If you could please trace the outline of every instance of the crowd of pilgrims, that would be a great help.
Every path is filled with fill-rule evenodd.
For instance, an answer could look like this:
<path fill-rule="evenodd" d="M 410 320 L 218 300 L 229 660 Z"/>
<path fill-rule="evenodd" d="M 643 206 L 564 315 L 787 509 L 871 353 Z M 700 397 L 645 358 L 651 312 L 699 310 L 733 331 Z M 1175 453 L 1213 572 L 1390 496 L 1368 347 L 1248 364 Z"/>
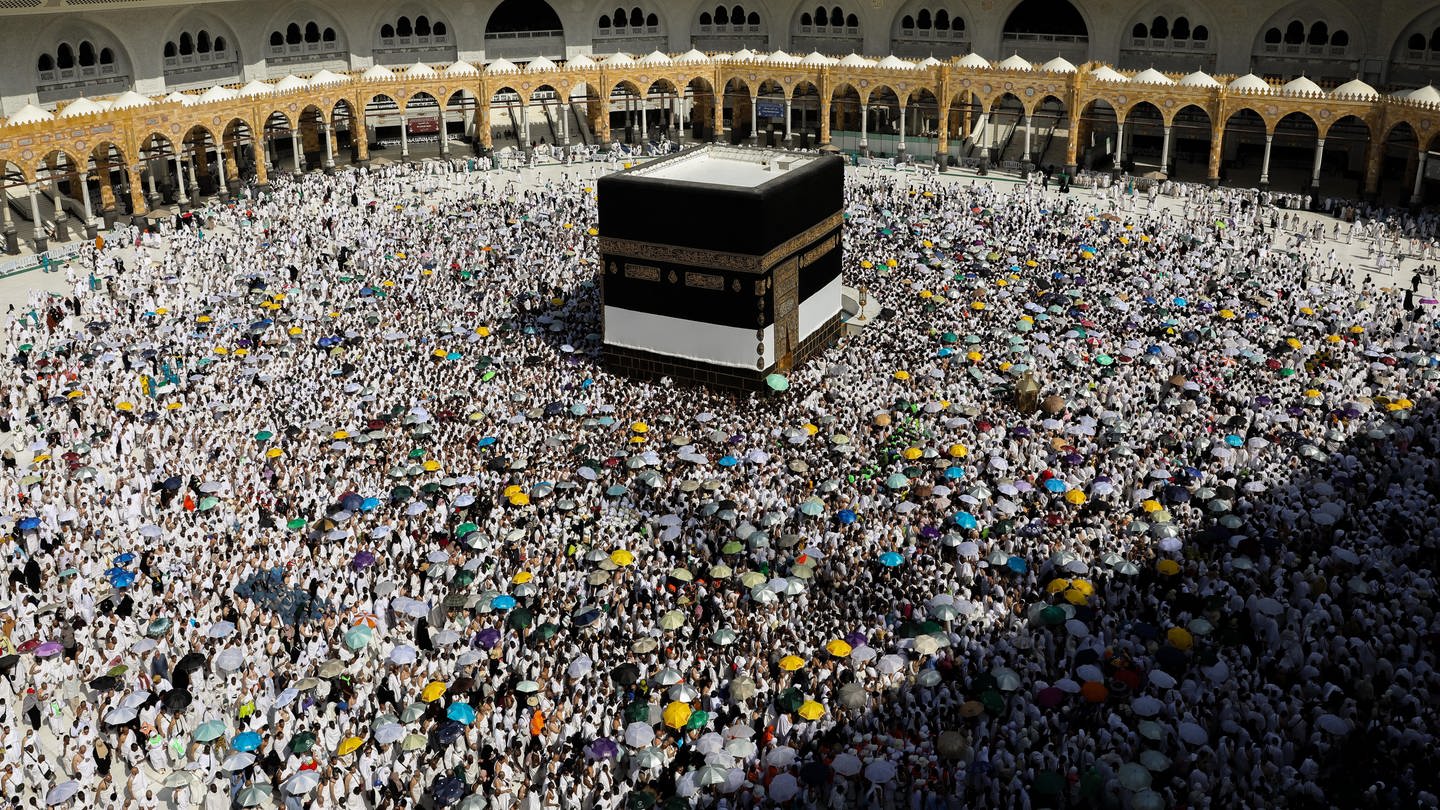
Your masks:
<path fill-rule="evenodd" d="M 615 377 L 602 368 L 595 190 L 584 178 L 517 184 L 512 174 L 442 172 L 409 165 L 277 179 L 271 189 L 87 249 L 71 267 L 72 295 L 34 294 L 6 326 L 3 573 L 0 610 L 0 804 L 19 807 L 550 808 L 1366 808 L 1436 806 L 1436 550 L 1440 465 L 1434 299 L 1364 274 L 1326 235 L 1247 192 L 1193 188 L 1168 205 L 1122 190 L 1062 195 L 1031 185 L 851 174 L 845 187 L 844 278 L 880 306 L 874 323 L 788 376 L 789 390 L 742 394 Z"/>

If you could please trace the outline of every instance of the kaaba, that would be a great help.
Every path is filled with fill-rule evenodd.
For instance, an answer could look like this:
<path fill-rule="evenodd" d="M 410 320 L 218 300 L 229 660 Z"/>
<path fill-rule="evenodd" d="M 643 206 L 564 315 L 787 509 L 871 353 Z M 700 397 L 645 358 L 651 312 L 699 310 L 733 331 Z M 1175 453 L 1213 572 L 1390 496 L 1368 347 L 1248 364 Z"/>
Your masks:
<path fill-rule="evenodd" d="M 607 369 L 640 378 L 668 377 L 678 382 L 736 389 L 761 389 L 768 374 L 787 373 L 836 340 L 841 331 L 841 230 L 843 222 L 843 160 L 838 157 L 709 145 L 691 149 L 598 180 L 599 231 L 598 252 L 602 261 L 603 355 Z"/>

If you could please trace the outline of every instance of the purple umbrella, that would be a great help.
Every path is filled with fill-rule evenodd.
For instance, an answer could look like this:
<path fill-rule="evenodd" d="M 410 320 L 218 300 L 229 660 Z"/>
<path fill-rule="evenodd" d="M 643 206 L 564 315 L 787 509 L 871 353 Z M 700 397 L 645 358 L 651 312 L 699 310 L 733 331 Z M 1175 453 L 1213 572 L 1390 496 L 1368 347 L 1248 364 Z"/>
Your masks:
<path fill-rule="evenodd" d="M 1036 700 L 1039 705 L 1045 708 L 1053 708 L 1063 702 L 1064 696 L 1063 691 L 1056 687 L 1051 686 L 1041 690 L 1037 694 Z"/>
<path fill-rule="evenodd" d="M 1258 407 L 1265 407 L 1270 405 L 1273 401 L 1270 397 L 1262 395 L 1254 399 L 1254 404 Z"/>
<path fill-rule="evenodd" d="M 599 760 L 609 758 L 614 758 L 618 756 L 619 749 L 616 743 L 607 738 L 602 737 L 593 741 L 588 748 L 588 755 L 593 759 Z"/>
<path fill-rule="evenodd" d="M 45 658 L 53 656 L 61 652 L 62 648 L 61 643 L 54 641 L 47 641 L 35 648 L 34 655 L 39 658 Z"/>
<path fill-rule="evenodd" d="M 1070 453 L 1063 456 L 1061 459 L 1064 463 L 1071 465 L 1078 465 L 1084 462 L 1083 457 L 1077 453 Z"/>
<path fill-rule="evenodd" d="M 1010 430 L 1010 435 L 1017 437 L 1027 437 L 1031 435 L 1031 431 L 1027 427 L 1023 426 L 1016 426 Z"/>
<path fill-rule="evenodd" d="M 357 571 L 365 569 L 374 563 L 376 558 L 374 554 L 368 551 L 360 551 L 355 556 L 352 562 L 352 567 Z"/>
<path fill-rule="evenodd" d="M 476 635 L 475 640 L 479 647 L 487 650 L 492 648 L 497 644 L 500 639 L 500 635 L 499 631 L 493 628 L 485 628 Z"/>
<path fill-rule="evenodd" d="M 853 647 L 862 646 L 868 644 L 868 639 L 866 635 L 857 631 L 853 631 L 845 635 L 844 640 Z"/>
<path fill-rule="evenodd" d="M 1305 408 L 1298 406 L 1291 406 L 1286 409 L 1286 411 L 1289 416 L 1298 418 L 1305 415 Z"/>

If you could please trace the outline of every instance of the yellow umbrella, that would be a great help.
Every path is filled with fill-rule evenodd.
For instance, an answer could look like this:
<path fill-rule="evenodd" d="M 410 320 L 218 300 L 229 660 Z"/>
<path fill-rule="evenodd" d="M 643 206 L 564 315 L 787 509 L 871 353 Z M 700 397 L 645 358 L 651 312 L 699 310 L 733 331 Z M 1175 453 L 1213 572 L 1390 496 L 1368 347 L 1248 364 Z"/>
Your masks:
<path fill-rule="evenodd" d="M 1070 588 L 1063 593 L 1063 597 L 1072 605 L 1083 606 L 1088 603 L 1088 599 L 1087 595 L 1076 589 Z"/>
<path fill-rule="evenodd" d="M 512 584 L 522 584 L 527 583 L 533 580 L 533 573 L 526 571 L 521 571 L 512 576 Z"/>
<path fill-rule="evenodd" d="M 343 440 L 348 439 L 350 435 L 348 431 L 342 430 L 337 430 L 332 434 L 332 438 L 336 440 Z"/>
<path fill-rule="evenodd" d="M 156 315 L 165 315 L 169 312 L 168 308 L 164 307 L 160 307 L 155 310 Z"/>
<path fill-rule="evenodd" d="M 421 693 L 421 700 L 427 703 L 434 702 L 444 695 L 447 686 L 444 682 L 438 681 L 432 681 L 424 687 Z"/>
<path fill-rule="evenodd" d="M 611 553 L 610 560 L 618 566 L 627 566 L 632 564 L 636 561 L 633 553 L 625 549 L 617 549 Z"/>
<path fill-rule="evenodd" d="M 927 290 L 923 290 L 919 293 L 919 297 L 923 299 L 930 299 L 934 296 L 933 292 Z"/>
<path fill-rule="evenodd" d="M 1148 513 L 1152 513 L 1158 511 L 1164 507 L 1155 499 L 1147 499 L 1142 502 L 1142 508 Z"/>
<path fill-rule="evenodd" d="M 440 470 L 440 465 L 438 461 L 431 459 L 425 461 L 422 465 L 423 469 L 428 472 L 434 472 Z"/>
<path fill-rule="evenodd" d="M 529 505 L 531 501 L 529 495 L 522 492 L 508 498 L 508 502 L 513 506 L 517 506 L 517 507 Z"/>
<path fill-rule="evenodd" d="M 887 259 L 885 263 L 888 268 L 894 268 L 898 266 L 898 262 L 895 258 Z"/>
<path fill-rule="evenodd" d="M 808 422 L 801 426 L 806 432 L 807 434 L 812 436 L 817 434 L 819 430 L 818 426 Z"/>
<path fill-rule="evenodd" d="M 228 348 L 223 346 L 219 346 L 214 349 L 214 353 L 218 355 L 227 355 L 229 352 Z"/>
<path fill-rule="evenodd" d="M 795 671 L 801 668 L 805 665 L 805 660 L 794 654 L 786 656 L 779 661 L 779 665 L 782 670 L 789 671 Z"/>
<path fill-rule="evenodd" d="M 902 454 L 905 459 L 910 460 L 914 460 L 919 458 L 923 455 L 923 451 L 917 447 L 909 447 L 904 450 Z"/>
<path fill-rule="evenodd" d="M 968 450 L 964 445 L 956 443 L 951 445 L 948 449 L 948 454 L 953 458 L 965 458 L 968 454 Z"/>
<path fill-rule="evenodd" d="M 1363 326 L 1356 325 L 1351 327 L 1350 327 L 1349 331 L 1354 334 L 1361 334 L 1365 331 Z"/>
<path fill-rule="evenodd" d="M 597 236 L 599 232 L 594 228 L 589 228 L 586 233 L 591 236 Z"/>
<path fill-rule="evenodd" d="M 1172 627 L 1166 633 L 1167 641 L 1179 650 L 1189 650 L 1193 645 L 1193 636 L 1187 629 L 1179 627 Z"/>
<path fill-rule="evenodd" d="M 861 260 L 860 265 L 863 269 L 872 269 L 874 266 L 872 261 L 866 260 Z"/>
<path fill-rule="evenodd" d="M 303 329 L 297 326 L 293 326 L 288 329 L 288 334 L 291 336 L 297 336 L 303 333 Z"/>
<path fill-rule="evenodd" d="M 1228 320 L 1234 319 L 1236 316 L 1234 311 L 1229 309 L 1223 309 L 1218 312 L 1221 318 Z"/>
<path fill-rule="evenodd" d="M 1058 593 L 1063 591 L 1070 587 L 1070 581 L 1063 578 L 1057 578 L 1052 580 L 1047 584 L 1046 589 L 1047 593 Z"/>
<path fill-rule="evenodd" d="M 910 375 L 908 371 L 902 370 L 896 370 L 893 375 L 894 379 L 901 381 L 906 381 L 910 379 Z"/>
<path fill-rule="evenodd" d="M 1322 394 L 1316 389 L 1309 389 L 1304 392 L 1304 396 L 1308 398 L 1317 398 Z"/>
<path fill-rule="evenodd" d="M 971 362 L 979 362 L 983 359 L 983 355 L 979 352 L 973 350 L 967 353 L 967 359 Z"/>
<path fill-rule="evenodd" d="M 265 452 L 266 457 L 272 459 L 280 457 L 283 453 L 283 449 L 276 447 L 272 447 Z"/>
<path fill-rule="evenodd" d="M 1180 567 L 1176 561 L 1168 559 L 1162 559 L 1157 564 L 1157 570 L 1162 574 L 1168 576 L 1172 576 L 1179 573 Z"/>
<path fill-rule="evenodd" d="M 852 651 L 852 646 L 842 639 L 834 639 L 827 643 L 826 648 L 827 652 L 833 656 L 839 658 L 847 657 Z"/>
<path fill-rule="evenodd" d="M 1086 496 L 1080 489 L 1071 489 L 1064 496 L 1066 501 L 1073 505 L 1083 505 L 1086 501 Z"/>
<path fill-rule="evenodd" d="M 631 431 L 640 434 L 648 433 L 649 427 L 645 422 L 636 422 L 631 425 Z"/>
<path fill-rule="evenodd" d="M 343 740 L 339 745 L 336 752 L 338 756 L 346 756 L 357 750 L 364 744 L 364 740 L 354 735 Z"/>
<path fill-rule="evenodd" d="M 183 403 L 176 401 L 174 401 L 166 404 L 166 409 L 172 411 L 181 409 L 183 407 Z"/>
<path fill-rule="evenodd" d="M 199 323 L 204 324 L 212 322 L 212 318 L 207 315 L 201 315 L 196 318 L 196 322 Z"/>
<path fill-rule="evenodd" d="M 124 412 L 133 412 L 134 408 L 134 404 L 128 401 L 122 401 L 116 404 L 117 410 Z"/>
<path fill-rule="evenodd" d="M 1026 266 L 1031 268 L 1038 267 L 1038 263 L 1035 259 L 1030 259 L 1025 262 Z"/>
<path fill-rule="evenodd" d="M 1300 349 L 1302 344 L 1298 339 L 1292 337 L 1286 339 L 1286 343 L 1289 348 L 1296 350 Z"/>
<path fill-rule="evenodd" d="M 475 332 L 478 336 L 483 337 L 487 337 L 491 334 L 489 328 L 485 326 L 480 327 L 476 328 Z"/>
<path fill-rule="evenodd" d="M 393 288 L 395 285 L 395 281 L 386 279 L 381 282 L 381 286 L 387 288 Z"/>
<path fill-rule="evenodd" d="M 1087 596 L 1093 595 L 1094 591 L 1093 585 L 1085 579 L 1075 579 L 1070 581 L 1070 587 L 1078 591 Z"/>
<path fill-rule="evenodd" d="M 665 725 L 674 729 L 679 730 L 685 726 L 693 712 L 688 704 L 676 701 L 667 705 L 662 713 L 662 719 Z"/>
<path fill-rule="evenodd" d="M 507 499 L 512 498 L 516 495 L 522 493 L 524 488 L 519 485 L 513 484 L 508 486 L 503 490 L 502 495 Z"/>
<path fill-rule="evenodd" d="M 1326 335 L 1325 339 L 1328 343 L 1337 344 L 1343 339 L 1337 334 Z"/>
<path fill-rule="evenodd" d="M 971 304 L 972 310 L 978 311 L 982 311 L 986 309 L 985 303 L 980 301 L 976 301 Z"/>
<path fill-rule="evenodd" d="M 817 702 L 812 700 L 807 700 L 798 708 L 797 713 L 804 719 L 813 721 L 818 719 L 825 714 L 825 710 L 824 706 Z"/>

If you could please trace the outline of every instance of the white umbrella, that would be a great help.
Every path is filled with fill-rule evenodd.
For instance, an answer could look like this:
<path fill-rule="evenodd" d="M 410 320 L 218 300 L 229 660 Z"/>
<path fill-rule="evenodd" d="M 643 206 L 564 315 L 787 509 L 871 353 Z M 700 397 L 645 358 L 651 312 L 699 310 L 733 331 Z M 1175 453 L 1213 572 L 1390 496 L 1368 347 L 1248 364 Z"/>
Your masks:
<path fill-rule="evenodd" d="M 46 796 L 45 802 L 47 806 L 53 806 L 65 803 L 75 796 L 81 788 L 81 783 L 75 780 L 70 780 L 57 785 L 48 792 Z"/>
<path fill-rule="evenodd" d="M 894 762 L 882 759 L 871 762 L 865 769 L 865 777 L 870 781 L 877 784 L 884 784 L 892 780 L 896 774 L 896 766 Z"/>
<path fill-rule="evenodd" d="M 405 736 L 406 732 L 404 727 L 398 723 L 390 722 L 382 725 L 374 731 L 374 738 L 376 742 L 383 745 L 392 743 L 401 739 Z"/>
<path fill-rule="evenodd" d="M 905 667 L 906 663 L 904 658 L 896 654 L 888 654 L 881 657 L 877 665 L 877 669 L 883 674 L 893 674 L 899 671 Z"/>
<path fill-rule="evenodd" d="M 1349 723 L 1341 717 L 1331 714 L 1324 714 L 1319 717 L 1316 722 L 1317 727 L 1333 735 L 1342 735 L 1348 733 L 1350 729 Z"/>
<path fill-rule="evenodd" d="M 583 654 L 571 662 L 567 668 L 567 675 L 572 678 L 579 678 L 591 671 L 593 667 L 593 660 L 587 655 Z"/>
<path fill-rule="evenodd" d="M 1186 721 L 1180 723 L 1177 730 L 1179 738 L 1186 743 L 1193 745 L 1204 745 L 1208 740 L 1208 735 L 1204 728 L 1193 722 Z"/>
<path fill-rule="evenodd" d="M 631 722 L 626 728 L 623 737 L 625 743 L 633 748 L 642 748 L 649 745 L 655 738 L 654 729 L 645 722 Z"/>
<path fill-rule="evenodd" d="M 215 663 L 217 668 L 227 673 L 236 671 L 243 665 L 244 661 L 243 653 L 237 648 L 231 647 L 221 652 L 215 659 Z"/>
<path fill-rule="evenodd" d="M 782 773 L 774 778 L 771 782 L 768 789 L 768 797 L 775 802 L 785 802 L 796 796 L 799 792 L 799 785 L 794 775 L 787 773 Z"/>
<path fill-rule="evenodd" d="M 213 624 L 207 629 L 206 633 L 207 637 L 214 639 L 218 639 L 226 637 L 230 635 L 235 631 L 236 627 L 232 622 L 226 621 L 221 621 Z"/>
<path fill-rule="evenodd" d="M 797 758 L 798 752 L 794 749 L 788 746 L 780 746 L 767 753 L 766 758 L 767 765 L 779 768 L 786 768 L 793 764 Z"/>
<path fill-rule="evenodd" d="M 1131 704 L 1132 710 L 1138 715 L 1144 717 L 1149 717 L 1154 716 L 1159 713 L 1163 706 L 1162 702 L 1151 696 L 1145 695 L 1137 698 Z"/>
<path fill-rule="evenodd" d="M 225 770 L 233 772 L 243 770 L 251 766 L 256 762 L 256 758 L 254 754 L 249 752 L 237 752 L 226 759 L 223 764 Z"/>
<path fill-rule="evenodd" d="M 114 725 L 122 725 L 131 721 L 138 715 L 136 709 L 122 706 L 111 710 L 104 716 L 104 720 L 107 724 Z"/>
<path fill-rule="evenodd" d="M 284 792 L 294 795 L 302 795 L 317 787 L 320 781 L 319 771 L 313 770 L 302 770 L 291 777 L 282 785 Z"/>
<path fill-rule="evenodd" d="M 417 659 L 418 654 L 416 649 L 409 645 L 400 645 L 391 650 L 388 660 L 392 663 L 398 665 L 408 665 L 414 663 Z"/>
<path fill-rule="evenodd" d="M 844 752 L 835 757 L 831 764 L 833 770 L 838 774 L 845 776 L 853 776 L 861 772 L 862 766 L 862 762 L 854 753 Z"/>

